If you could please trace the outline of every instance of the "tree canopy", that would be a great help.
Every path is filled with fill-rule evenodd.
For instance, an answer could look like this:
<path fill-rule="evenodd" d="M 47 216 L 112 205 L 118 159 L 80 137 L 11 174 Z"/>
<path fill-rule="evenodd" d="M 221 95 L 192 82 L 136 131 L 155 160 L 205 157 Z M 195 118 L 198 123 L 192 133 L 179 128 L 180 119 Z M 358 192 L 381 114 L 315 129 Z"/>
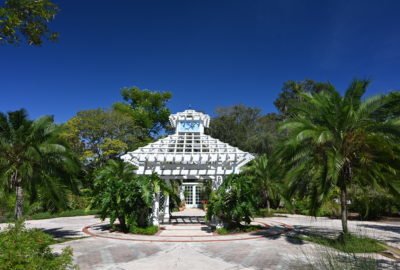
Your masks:
<path fill-rule="evenodd" d="M 75 178 L 80 168 L 79 164 L 65 142 L 60 139 L 59 135 L 60 129 L 53 121 L 52 117 L 45 116 L 34 121 L 28 119 L 26 111 L 22 109 L 8 114 L 0 113 L 0 178 L 5 186 L 11 189 L 15 189 L 16 197 L 15 215 L 17 219 L 23 218 L 23 210 L 24 190 L 28 191 L 32 202 L 37 198 L 38 194 L 45 194 L 56 204 L 60 204 L 65 203 L 65 187 L 69 187 L 73 190 L 77 189 Z"/>
<path fill-rule="evenodd" d="M 4 6 L 0 7 L 0 44 L 16 44 L 20 43 L 22 39 L 26 39 L 29 45 L 41 45 L 44 39 L 55 41 L 58 37 L 58 33 L 50 30 L 48 26 L 49 22 L 51 22 L 59 11 L 58 6 L 49 0 L 6 0 Z"/>
<path fill-rule="evenodd" d="M 129 149 L 134 149 L 143 143 L 139 139 L 144 131 L 136 125 L 135 121 L 129 116 L 111 109 L 107 110 L 99 109 L 94 109 L 77 112 L 77 115 L 67 121 L 63 128 L 62 136 L 68 141 L 74 150 L 79 156 L 81 160 L 86 166 L 95 167 L 106 162 L 110 158 L 115 157 L 126 152 Z"/>
<path fill-rule="evenodd" d="M 259 153 L 259 154 L 272 152 L 272 148 L 278 137 L 276 126 L 279 120 L 278 115 L 272 114 L 262 115 L 260 109 L 248 107 L 243 105 L 237 105 L 232 107 L 218 108 L 217 111 L 217 115 L 211 119 L 210 127 L 207 132 L 212 136 L 241 149 L 253 153 Z"/>
<path fill-rule="evenodd" d="M 278 153 L 282 163 L 282 167 L 286 171 L 289 193 L 294 194 L 310 195 L 310 211 L 314 216 L 335 187 L 340 190 L 340 198 L 343 232 L 347 233 L 347 217 L 348 189 L 355 184 L 366 187 L 384 187 L 396 194 L 400 194 L 400 181 L 398 177 L 400 170 L 400 148 L 398 143 L 400 139 L 400 120 L 398 112 L 400 97 L 399 93 L 372 97 L 365 100 L 362 99 L 369 82 L 361 80 L 354 80 L 342 97 L 334 88 L 316 93 L 301 93 L 299 102 L 292 105 L 290 117 L 285 120 L 281 127 L 288 135 L 283 142 Z"/>
<path fill-rule="evenodd" d="M 167 102 L 171 99 L 172 95 L 170 92 L 161 92 L 144 89 L 144 91 L 137 87 L 131 87 L 129 88 L 124 88 L 121 93 L 125 102 L 119 102 L 114 104 L 114 109 L 131 116 L 136 125 L 144 130 L 146 136 L 150 138 L 158 135 L 161 130 L 168 127 L 170 111 L 167 107 Z M 140 139 L 146 139 L 145 137 Z"/>
<path fill-rule="evenodd" d="M 278 97 L 274 102 L 274 104 L 280 113 L 284 116 L 286 116 L 291 113 L 291 107 L 295 105 L 301 98 L 301 93 L 309 93 L 313 94 L 318 93 L 322 91 L 332 91 L 332 86 L 330 83 L 318 82 L 308 79 L 303 80 L 305 81 L 298 81 L 298 82 L 290 80 L 284 83 L 281 91 Z"/>

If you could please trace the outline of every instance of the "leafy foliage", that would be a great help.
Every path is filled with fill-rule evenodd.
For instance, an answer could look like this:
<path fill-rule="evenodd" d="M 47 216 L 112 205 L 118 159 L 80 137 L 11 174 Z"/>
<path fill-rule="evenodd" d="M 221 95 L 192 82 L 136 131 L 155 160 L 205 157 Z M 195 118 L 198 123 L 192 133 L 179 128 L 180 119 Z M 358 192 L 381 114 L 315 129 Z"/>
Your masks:
<path fill-rule="evenodd" d="M 348 188 L 357 183 L 361 186 L 376 187 L 380 186 L 397 194 L 400 190 L 399 181 L 397 174 L 400 168 L 400 148 L 398 144 L 400 133 L 400 116 L 393 113 L 400 102 L 400 94 L 394 93 L 389 95 L 372 97 L 364 101 L 361 99 L 369 82 L 354 80 L 343 97 L 332 87 L 325 91 L 316 94 L 306 93 L 301 94 L 301 99 L 297 104 L 293 104 L 290 117 L 282 124 L 281 129 L 287 131 L 288 137 L 282 144 L 278 153 L 282 165 L 287 170 L 286 177 L 288 182 L 290 195 L 310 196 L 310 213 L 314 215 L 335 188 L 339 188 L 343 231 L 347 233 L 347 218 Z"/>
<path fill-rule="evenodd" d="M 229 107 L 217 109 L 217 113 L 216 117 L 212 118 L 208 132 L 211 136 L 219 139 L 224 142 L 228 143 L 245 151 L 262 154 L 265 153 L 271 153 L 278 137 L 276 126 L 279 120 L 278 116 L 274 114 L 262 115 L 260 109 L 248 107 L 240 105 Z"/>
<path fill-rule="evenodd" d="M 15 188 L 17 197 L 16 202 L 16 217 L 21 219 L 23 212 L 23 189 L 29 192 L 31 202 L 35 201 L 38 197 L 45 204 L 58 208 L 66 207 L 66 190 L 70 190 L 77 191 L 77 183 L 75 177 L 80 169 L 79 163 L 75 158 L 67 146 L 65 142 L 61 140 L 59 134 L 60 130 L 51 117 L 46 116 L 33 121 L 29 120 L 25 110 L 19 110 L 6 114 L 0 113 L 0 176 L 4 187 L 10 191 Z"/>
<path fill-rule="evenodd" d="M 388 190 L 379 187 L 372 189 L 368 187 L 355 186 L 350 190 L 349 195 L 351 196 L 352 202 L 349 208 L 351 211 L 356 212 L 360 214 L 361 219 L 366 219 L 368 220 L 381 218 L 383 216 L 387 216 L 393 213 L 398 213 L 400 208 L 400 201 L 398 197 L 388 192 Z"/>
<path fill-rule="evenodd" d="M 259 230 L 263 228 L 262 226 L 256 225 L 245 225 L 243 226 L 242 226 L 234 228 L 227 228 L 221 227 L 223 228 L 218 228 L 215 230 L 217 234 L 221 235 L 225 235 L 238 233 L 251 232 Z"/>
<path fill-rule="evenodd" d="M 161 179 L 156 175 L 147 176 L 134 174 L 135 167 L 122 161 L 109 160 L 106 165 L 99 169 L 96 173 L 94 195 L 92 201 L 92 207 L 99 209 L 101 219 L 110 218 L 110 223 L 111 227 L 118 218 L 120 228 L 126 232 L 135 227 L 146 227 L 150 225 L 150 218 L 152 211 L 154 197 L 156 193 L 172 194 L 172 191 L 165 181 Z"/>
<path fill-rule="evenodd" d="M 251 222 L 251 218 L 255 215 L 258 202 L 253 183 L 249 177 L 240 174 L 238 175 L 232 175 L 228 176 L 217 190 L 211 194 L 211 198 L 207 210 L 207 217 L 210 221 L 214 215 L 221 220 L 226 228 L 235 228 L 240 227 L 242 221 L 248 224 Z"/>
<path fill-rule="evenodd" d="M 130 116 L 134 120 L 136 125 L 144 130 L 146 136 L 142 136 L 141 139 L 144 140 L 158 135 L 161 130 L 168 127 L 170 111 L 166 106 L 166 104 L 173 95 L 169 92 L 160 92 L 148 90 L 142 90 L 137 87 L 131 87 L 122 89 L 122 95 L 125 103 L 120 102 L 115 104 L 114 105 L 115 110 L 122 112 Z"/>
<path fill-rule="evenodd" d="M 9 269 L 33 269 L 54 270 L 71 269 L 75 268 L 72 261 L 72 249 L 68 247 L 63 249 L 61 253 L 57 255 L 52 253 L 50 246 L 54 241 L 51 236 L 37 229 L 26 229 L 22 223 L 16 223 L 14 227 L 10 225 L 5 231 L 0 232 L 0 269 L 8 270 Z"/>
<path fill-rule="evenodd" d="M 296 105 L 302 98 L 302 94 L 308 93 L 311 94 L 315 94 L 319 93 L 323 91 L 331 91 L 334 89 L 330 83 L 326 83 L 316 82 L 307 78 L 306 80 L 298 82 L 294 81 L 288 81 L 283 84 L 282 90 L 278 97 L 274 102 L 274 104 L 280 113 L 285 117 L 289 115 L 292 111 L 292 107 Z"/>
<path fill-rule="evenodd" d="M 41 45 L 44 39 L 53 41 L 57 39 L 58 33 L 51 31 L 48 27 L 48 23 L 53 20 L 59 9 L 52 1 L 48 0 L 6 0 L 3 7 L 0 7 L 0 44 L 16 44 L 20 43 L 21 39 L 25 38 L 30 45 Z"/>
<path fill-rule="evenodd" d="M 130 149 L 136 149 L 141 143 L 138 138 L 142 132 L 131 117 L 113 110 L 93 109 L 95 110 L 87 110 L 78 112 L 77 115 L 67 121 L 63 128 L 62 136 L 67 140 L 85 165 L 88 171 L 98 167 L 105 163 L 108 159 L 116 157 Z"/>
<path fill-rule="evenodd" d="M 159 227 L 157 226 L 152 225 L 144 228 L 135 226 L 133 226 L 130 228 L 130 232 L 134 234 L 151 235 L 152 235 L 156 234 L 159 230 Z"/>
<path fill-rule="evenodd" d="M 56 213 L 46 212 L 41 212 L 33 215 L 28 218 L 34 220 L 46 219 L 62 217 L 72 217 L 76 216 L 95 215 L 99 213 L 97 212 L 99 211 L 95 210 L 76 209 L 72 210 L 68 210 Z"/>
<path fill-rule="evenodd" d="M 274 164 L 268 157 L 265 153 L 264 155 L 259 156 L 254 160 L 248 166 L 244 168 L 244 174 L 248 175 L 252 180 L 254 185 L 257 187 L 258 193 L 261 199 L 261 207 L 265 207 L 269 210 L 271 206 L 271 201 L 277 201 L 279 206 L 279 202 L 283 195 L 283 191 L 282 182 L 278 180 L 280 172 L 273 166 Z"/>

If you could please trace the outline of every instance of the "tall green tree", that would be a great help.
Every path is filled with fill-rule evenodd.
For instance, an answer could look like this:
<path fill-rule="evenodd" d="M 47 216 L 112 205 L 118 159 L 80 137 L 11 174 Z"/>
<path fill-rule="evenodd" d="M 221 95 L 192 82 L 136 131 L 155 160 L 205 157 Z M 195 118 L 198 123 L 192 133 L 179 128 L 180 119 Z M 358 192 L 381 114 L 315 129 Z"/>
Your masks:
<path fill-rule="evenodd" d="M 29 45 L 41 45 L 44 39 L 53 41 L 57 39 L 58 33 L 51 31 L 48 26 L 49 22 L 51 22 L 59 11 L 58 6 L 49 0 L 6 0 L 3 6 L 0 7 L 0 44 L 16 44 L 20 43 L 22 39 L 26 39 Z"/>
<path fill-rule="evenodd" d="M 62 137 L 68 141 L 72 148 L 78 155 L 88 171 L 92 170 L 99 167 L 109 159 L 120 155 L 129 150 L 135 149 L 143 143 L 139 139 L 146 131 L 138 127 L 133 119 L 125 114 L 113 110 L 93 109 L 78 112 L 75 116 L 68 120 L 63 127 Z"/>
<path fill-rule="evenodd" d="M 373 188 L 381 186 L 397 194 L 400 192 L 400 180 L 398 176 L 400 168 L 400 120 L 398 112 L 398 107 L 400 103 L 400 92 L 395 92 L 387 95 L 371 97 L 363 101 L 362 97 L 366 91 L 369 82 L 362 80 L 354 80 L 342 97 L 334 88 L 316 93 L 302 93 L 299 102 L 293 105 L 291 115 L 280 127 L 287 132 L 288 137 L 282 144 L 278 153 L 282 164 L 287 170 L 286 178 L 289 182 L 289 192 L 293 194 L 305 191 L 310 197 L 310 211 L 314 216 L 331 191 L 337 187 L 340 191 L 340 199 L 342 228 L 344 233 L 348 232 L 347 220 L 348 210 L 348 189 L 356 184 Z"/>
<path fill-rule="evenodd" d="M 148 90 L 146 89 L 142 90 L 137 87 L 132 87 L 128 88 L 124 88 L 121 93 L 125 102 L 119 102 L 114 104 L 114 109 L 131 116 L 137 126 L 146 131 L 145 136 L 140 137 L 143 140 L 148 140 L 157 136 L 164 129 L 168 128 L 170 111 L 167 107 L 167 102 L 171 99 L 172 95 L 170 92 L 161 92 Z"/>
<path fill-rule="evenodd" d="M 60 195 L 65 187 L 69 187 L 75 190 L 76 186 L 74 176 L 80 169 L 79 164 L 69 150 L 66 143 L 60 140 L 59 134 L 60 130 L 58 126 L 54 123 L 53 118 L 48 116 L 40 118 L 34 121 L 29 120 L 26 111 L 22 109 L 17 111 L 6 113 L 8 114 L 0 113 L 0 176 L 6 186 L 15 189 L 16 194 L 15 217 L 20 220 L 23 216 L 24 189 L 28 191 L 31 199 L 36 197 L 40 188 L 44 188 L 54 201 L 61 201 Z"/>
<path fill-rule="evenodd" d="M 282 191 L 281 184 L 279 180 L 279 176 L 278 172 L 276 168 L 274 168 L 274 163 L 270 160 L 266 154 L 262 154 L 264 155 L 259 156 L 250 163 L 249 166 L 245 167 L 243 173 L 249 176 L 253 182 L 260 194 L 262 207 L 267 207 L 269 213 L 271 205 L 271 201 L 281 197 Z"/>
<path fill-rule="evenodd" d="M 303 93 L 308 93 L 313 94 L 318 93 L 322 91 L 328 91 L 332 89 L 332 87 L 330 83 L 317 82 L 309 79 L 305 79 L 304 81 L 293 81 L 291 80 L 284 83 L 281 91 L 278 97 L 274 102 L 274 104 L 278 110 L 284 117 L 289 115 L 291 112 L 291 107 L 297 103 L 300 100 Z"/>
<path fill-rule="evenodd" d="M 278 137 L 276 126 L 279 121 L 279 117 L 275 114 L 261 115 L 261 109 L 249 107 L 242 105 L 234 105 L 236 106 L 222 108 L 218 108 L 216 116 L 212 118 L 208 132 L 210 135 L 245 151 L 262 154 L 272 152 L 273 147 Z"/>

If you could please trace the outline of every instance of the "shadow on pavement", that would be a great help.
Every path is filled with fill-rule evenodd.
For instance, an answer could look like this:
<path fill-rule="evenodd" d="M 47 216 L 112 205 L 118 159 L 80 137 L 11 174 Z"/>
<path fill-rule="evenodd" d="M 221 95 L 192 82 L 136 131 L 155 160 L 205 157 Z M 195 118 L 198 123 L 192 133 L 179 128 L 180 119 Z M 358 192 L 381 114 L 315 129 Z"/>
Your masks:
<path fill-rule="evenodd" d="M 67 230 L 60 228 L 45 229 L 41 228 L 41 230 L 55 237 L 56 238 L 63 238 L 77 236 L 81 236 L 80 232 L 72 230 Z"/>

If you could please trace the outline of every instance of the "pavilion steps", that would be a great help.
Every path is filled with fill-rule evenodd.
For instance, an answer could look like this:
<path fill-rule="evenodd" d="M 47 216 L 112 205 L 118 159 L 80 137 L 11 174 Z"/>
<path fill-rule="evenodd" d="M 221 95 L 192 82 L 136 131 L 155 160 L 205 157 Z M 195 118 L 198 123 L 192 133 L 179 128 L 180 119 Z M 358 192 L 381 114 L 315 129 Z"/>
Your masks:
<path fill-rule="evenodd" d="M 181 215 L 179 216 L 170 216 L 168 224 L 205 224 L 205 217 L 203 216 L 185 216 Z"/>

